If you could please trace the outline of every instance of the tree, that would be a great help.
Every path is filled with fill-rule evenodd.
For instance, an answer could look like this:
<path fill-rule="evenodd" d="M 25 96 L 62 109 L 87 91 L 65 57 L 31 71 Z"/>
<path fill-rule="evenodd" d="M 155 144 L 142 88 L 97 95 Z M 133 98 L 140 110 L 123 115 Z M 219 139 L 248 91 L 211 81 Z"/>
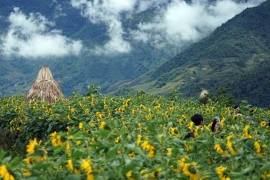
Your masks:
<path fill-rule="evenodd" d="M 99 92 L 100 87 L 95 84 L 91 84 L 93 85 L 88 86 L 88 89 L 86 94 L 85 95 L 85 96 L 98 95 L 98 96 L 101 95 Z"/>
<path fill-rule="evenodd" d="M 210 101 L 217 102 L 226 106 L 231 106 L 235 105 L 236 101 L 234 97 L 230 92 L 230 89 L 228 88 L 222 87 L 218 89 L 215 94 L 211 94 L 211 93 L 205 95 L 199 98 L 199 103 L 204 104 L 206 104 L 210 102 Z"/>

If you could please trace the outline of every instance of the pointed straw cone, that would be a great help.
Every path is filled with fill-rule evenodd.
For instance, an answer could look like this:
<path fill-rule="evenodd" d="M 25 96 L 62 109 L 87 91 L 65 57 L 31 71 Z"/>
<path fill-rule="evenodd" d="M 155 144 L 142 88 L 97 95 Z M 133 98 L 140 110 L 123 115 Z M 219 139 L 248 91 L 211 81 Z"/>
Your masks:
<path fill-rule="evenodd" d="M 42 100 L 43 102 L 47 101 L 51 103 L 53 103 L 57 100 L 55 99 L 62 99 L 64 98 L 62 93 L 60 89 L 60 87 L 54 79 L 50 70 L 48 67 L 42 67 L 39 72 L 36 80 L 34 83 L 26 96 L 25 100 L 27 103 L 31 101 L 34 98 L 38 98 Z"/>

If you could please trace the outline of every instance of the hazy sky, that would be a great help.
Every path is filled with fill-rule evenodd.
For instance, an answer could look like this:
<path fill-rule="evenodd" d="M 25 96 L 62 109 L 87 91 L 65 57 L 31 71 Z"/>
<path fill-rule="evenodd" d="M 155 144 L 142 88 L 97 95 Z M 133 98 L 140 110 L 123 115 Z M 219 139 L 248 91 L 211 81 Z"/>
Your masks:
<path fill-rule="evenodd" d="M 143 43 L 149 43 L 154 47 L 161 48 L 169 44 L 179 46 L 187 42 L 196 42 L 210 33 L 216 28 L 247 8 L 256 6 L 266 0 L 250 0 L 245 3 L 237 3 L 233 0 L 219 0 L 215 3 L 210 4 L 205 0 L 194 0 L 189 4 L 182 0 L 90 0 L 69 0 L 72 7 L 78 9 L 83 17 L 88 19 L 92 24 L 105 24 L 107 28 L 106 30 L 109 40 L 102 46 L 98 46 L 90 50 L 98 54 L 109 55 L 113 53 L 129 53 L 132 49 L 131 41 L 137 41 Z M 8 20 L 10 24 L 8 31 L 0 36 L 0 47 L 3 54 L 9 56 L 15 55 L 27 58 L 58 57 L 69 55 L 78 55 L 82 52 L 83 46 L 82 42 L 77 40 L 73 40 L 63 35 L 61 31 L 54 22 L 48 21 L 43 15 L 38 12 L 33 12 L 27 15 L 17 7 L 9 15 Z M 137 29 L 123 29 L 123 18 L 131 17 L 141 12 L 151 8 L 156 8 L 156 15 L 150 22 L 137 24 Z M 63 16 L 67 14 L 61 14 L 62 7 L 59 5 L 56 10 L 59 13 L 55 16 Z M 126 16 L 121 16 L 124 12 Z M 58 1 L 54 0 L 55 4 Z"/>

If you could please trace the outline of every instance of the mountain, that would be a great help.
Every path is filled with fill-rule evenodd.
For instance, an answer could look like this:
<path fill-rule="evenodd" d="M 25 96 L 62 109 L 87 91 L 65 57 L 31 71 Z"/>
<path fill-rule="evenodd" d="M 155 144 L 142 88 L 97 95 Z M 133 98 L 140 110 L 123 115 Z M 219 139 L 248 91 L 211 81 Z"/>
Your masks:
<path fill-rule="evenodd" d="M 33 0 L 29 1 L 17 0 L 0 0 L 0 96 L 27 93 L 35 79 L 39 70 L 43 66 L 49 66 L 56 80 L 59 84 L 65 96 L 69 96 L 73 92 L 86 93 L 88 85 L 95 84 L 101 87 L 101 93 L 108 93 L 120 88 L 124 82 L 129 82 L 129 87 L 138 81 L 140 76 L 145 82 L 149 82 L 146 86 L 152 86 L 158 90 L 163 89 L 160 93 L 167 93 L 167 89 L 163 88 L 168 78 L 173 79 L 165 74 L 171 72 L 172 68 L 182 64 L 168 63 L 164 71 L 161 65 L 169 59 L 174 59 L 178 62 L 176 55 L 214 30 L 222 22 L 226 21 L 247 7 L 260 4 L 252 0 L 234 0 L 218 1 L 214 0 L 202 1 L 195 0 L 177 1 L 150 1 L 128 0 L 121 3 L 117 1 L 70 0 L 66 1 L 52 0 Z M 149 71 L 154 73 L 145 75 Z M 182 56 L 189 59 L 190 53 L 186 57 Z M 224 9 L 225 4 L 228 8 Z M 265 0 L 257 0 L 261 2 Z"/>
<path fill-rule="evenodd" d="M 219 27 L 210 35 L 199 42 L 192 45 L 159 67 L 158 69 L 130 81 L 122 84 L 122 88 L 131 87 L 156 94 L 167 94 L 177 89 L 187 97 L 198 96 L 201 91 L 205 89 L 213 93 L 220 87 L 226 87 L 230 89 L 232 94 L 239 100 L 244 99 L 253 104 L 259 106 L 265 106 L 270 107 L 270 103 L 268 100 L 270 97 L 269 93 L 270 87 L 269 81 L 270 73 L 269 69 L 270 65 L 270 2 L 269 0 L 256 7 L 247 9 Z"/>
<path fill-rule="evenodd" d="M 72 55 L 61 57 L 32 58 L 17 56 L 12 56 L 8 57 L 0 54 L 0 59 L 1 65 L 0 70 L 1 74 L 0 79 L 0 96 L 27 93 L 35 79 L 39 70 L 43 66 L 49 66 L 56 80 L 60 85 L 65 95 L 68 96 L 74 91 L 84 93 L 87 91 L 87 86 L 93 84 L 97 84 L 101 87 L 101 91 L 105 92 L 108 87 L 119 80 L 123 80 L 133 78 L 159 66 L 167 60 L 177 54 L 183 47 L 169 46 L 161 49 L 155 48 L 147 43 L 136 42 L 131 40 L 132 47 L 132 51 L 129 53 L 101 55 L 90 52 L 89 49 L 93 49 L 98 46 L 102 47 L 109 40 L 106 23 L 94 23 L 88 20 L 88 18 L 82 16 L 80 10 L 72 7 L 70 1 L 40 0 L 25 1 L 19 0 L 10 1 L 6 0 L 1 0 L 0 5 L 0 38 L 8 31 L 10 24 L 7 19 L 16 7 L 26 16 L 30 16 L 31 13 L 39 13 L 49 21 L 54 23 L 56 27 L 48 27 L 52 29 L 61 30 L 61 35 L 76 40 L 80 40 L 84 46 L 84 51 L 78 56 Z M 123 20 L 122 25 L 124 30 L 136 30 L 137 24 L 148 22 L 155 14 L 156 9 L 148 9 Z"/>

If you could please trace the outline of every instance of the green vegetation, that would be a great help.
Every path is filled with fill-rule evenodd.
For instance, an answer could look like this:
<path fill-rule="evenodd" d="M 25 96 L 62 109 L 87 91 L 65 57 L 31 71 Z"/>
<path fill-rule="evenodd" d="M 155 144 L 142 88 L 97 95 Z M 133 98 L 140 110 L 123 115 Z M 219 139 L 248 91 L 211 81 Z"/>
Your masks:
<path fill-rule="evenodd" d="M 54 59 L 45 59 L 35 60 L 0 56 L 1 65 L 0 70 L 0 95 L 9 95 L 27 93 L 36 76 L 39 69 L 44 65 L 49 66 L 61 88 L 66 96 L 71 95 L 73 91 L 83 94 L 87 93 L 87 85 L 96 84 L 101 87 L 100 91 L 104 94 L 125 95 L 134 95 L 137 91 L 141 91 L 158 95 L 168 95 L 176 90 L 182 93 L 184 97 L 198 97 L 200 92 L 205 89 L 214 94 L 220 86 L 228 88 L 239 103 L 243 98 L 253 105 L 270 108 L 269 93 L 270 86 L 268 82 L 269 76 L 268 70 L 270 57 L 270 12 L 270 2 L 266 1 L 258 7 L 247 9 L 224 24 L 203 40 L 190 46 L 179 54 L 180 48 L 167 46 L 163 49 L 155 49 L 149 44 L 144 44 L 136 42 L 131 42 L 133 49 L 130 54 L 122 55 L 116 55 L 108 57 L 102 56 L 96 56 L 86 51 L 79 57 L 69 57 Z M 40 1 L 25 2 L 20 0 L 11 1 L 3 0 L 0 4 L 0 33 L 7 32 L 8 23 L 6 19 L 15 7 L 20 7 L 23 13 L 39 12 L 49 20 L 54 21 L 67 37 L 78 39 L 82 39 L 86 49 L 104 45 L 108 40 L 106 33 L 106 26 L 101 24 L 93 24 L 81 16 L 79 10 L 70 7 L 69 2 L 59 2 L 67 16 L 54 17 L 55 4 L 44 0 Z M 150 9 L 123 21 L 123 29 L 136 29 L 135 24 L 149 22 L 155 15 L 155 9 Z"/>
<path fill-rule="evenodd" d="M 270 142 L 268 121 L 270 117 L 270 110 L 253 107 L 254 113 L 252 117 L 249 116 L 250 106 L 247 102 L 240 103 L 242 116 L 234 114 L 233 108 L 217 101 L 201 104 L 198 100 L 183 99 L 182 94 L 176 91 L 171 93 L 169 97 L 156 97 L 141 92 L 134 96 L 124 97 L 103 96 L 99 94 L 95 85 L 89 87 L 89 93 L 86 97 L 74 92 L 68 99 L 51 104 L 34 100 L 27 105 L 24 101 L 24 96 L 1 97 L 0 102 L 0 118 L 1 135 L 0 148 L 4 148 L 6 152 L 0 149 L 0 178 L 7 179 L 142 179 L 188 179 L 192 180 L 207 179 L 268 179 L 270 175 L 269 150 Z M 201 127 L 196 126 L 190 121 L 190 117 L 197 112 L 203 115 L 205 125 Z M 217 116 L 221 118 L 221 123 L 216 134 L 211 131 L 212 121 Z M 223 100 L 228 91 L 222 88 L 217 96 Z M 188 131 L 194 131 L 195 138 L 184 139 Z"/>
<path fill-rule="evenodd" d="M 212 95 L 220 87 L 225 87 L 231 89 L 231 92 L 238 102 L 244 99 L 254 105 L 264 107 L 270 107 L 269 96 L 269 91 L 270 87 L 269 80 L 270 46 L 270 27 L 268 22 L 270 22 L 270 1 L 266 1 L 261 5 L 257 7 L 247 9 L 218 28 L 209 36 L 199 42 L 194 44 L 162 65 L 156 70 L 145 75 L 143 79 L 135 84 L 129 85 L 136 89 L 157 94 L 163 94 L 166 88 L 168 94 L 177 89 L 186 97 L 198 97 L 200 92 L 204 89 L 208 90 Z M 151 87 L 146 89 L 143 84 L 155 84 Z M 128 86 L 128 83 L 123 84 Z M 168 86 L 172 87 L 170 90 Z"/>
<path fill-rule="evenodd" d="M 162 49 L 157 49 L 150 45 L 130 40 L 131 44 L 133 48 L 131 52 L 127 54 L 116 54 L 108 56 L 97 56 L 88 50 L 98 46 L 102 47 L 109 39 L 106 30 L 106 24 L 93 24 L 86 18 L 82 17 L 79 10 L 72 8 L 70 2 L 64 1 L 59 1 L 55 3 L 52 1 L 40 0 L 35 0 L 28 2 L 18 0 L 10 1 L 4 0 L 0 2 L 0 33 L 4 34 L 7 32 L 9 24 L 7 19 L 11 12 L 13 12 L 14 7 L 19 7 L 21 11 L 27 15 L 34 12 L 39 12 L 50 21 L 55 22 L 56 26 L 51 28 L 62 30 L 62 34 L 75 40 L 82 40 L 86 50 L 79 56 L 71 56 L 60 58 L 32 59 L 26 59 L 18 57 L 10 57 L 0 56 L 1 66 L 5 67 L 0 73 L 9 72 L 16 72 L 12 78 L 5 75 L 0 76 L 0 95 L 9 95 L 25 93 L 28 91 L 34 81 L 36 74 L 42 66 L 47 66 L 51 69 L 55 79 L 59 83 L 64 94 L 68 96 L 74 92 L 86 93 L 88 84 L 96 84 L 100 86 L 102 93 L 108 93 L 110 86 L 120 81 L 134 78 L 158 67 L 169 59 L 175 56 L 181 49 L 177 47 L 166 47 Z M 131 18 L 123 18 L 123 27 L 126 32 L 136 29 L 138 23 L 145 23 L 152 19 L 155 14 L 155 9 L 151 9 L 137 14 Z M 60 7 L 62 8 L 62 13 L 67 14 L 64 16 L 55 16 L 55 10 Z M 16 88 L 13 87 L 16 83 Z"/>
<path fill-rule="evenodd" d="M 236 104 L 236 100 L 235 99 L 230 92 L 231 91 L 227 88 L 221 88 L 217 90 L 216 94 L 206 94 L 199 98 L 199 102 L 202 104 L 207 104 L 212 102 L 222 104 L 226 106 L 232 107 Z"/>

